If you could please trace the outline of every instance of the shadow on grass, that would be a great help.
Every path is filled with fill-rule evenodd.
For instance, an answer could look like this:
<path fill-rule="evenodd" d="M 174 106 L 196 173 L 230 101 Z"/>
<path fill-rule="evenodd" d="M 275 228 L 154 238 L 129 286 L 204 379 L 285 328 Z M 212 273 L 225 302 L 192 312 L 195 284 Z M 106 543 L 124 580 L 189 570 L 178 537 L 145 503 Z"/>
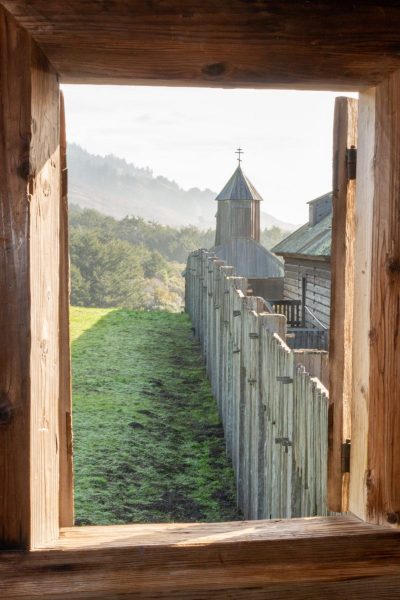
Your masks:
<path fill-rule="evenodd" d="M 236 520 L 241 518 L 236 508 L 234 475 L 226 455 L 223 434 L 197 343 L 193 341 L 187 315 L 158 312 L 71 308 L 73 374 L 74 446 L 75 474 L 75 507 L 77 524 L 105 524 L 143 522 L 194 521 L 213 521 Z"/>

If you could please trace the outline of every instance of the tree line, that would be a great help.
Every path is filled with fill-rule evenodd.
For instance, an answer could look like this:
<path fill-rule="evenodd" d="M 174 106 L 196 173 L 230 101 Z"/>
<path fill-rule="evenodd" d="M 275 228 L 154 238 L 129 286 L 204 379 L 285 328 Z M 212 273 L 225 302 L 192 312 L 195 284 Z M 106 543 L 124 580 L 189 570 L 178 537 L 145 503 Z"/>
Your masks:
<path fill-rule="evenodd" d="M 83 209 L 71 204 L 69 212 L 70 257 L 71 261 L 71 304 L 77 306 L 110 307 L 121 307 L 133 309 L 179 311 L 183 308 L 184 284 L 182 273 L 189 253 L 199 248 L 212 248 L 214 241 L 214 230 L 203 231 L 193 226 L 175 228 L 144 220 L 138 217 L 126 217 L 120 221 L 91 209 Z M 273 245 L 288 233 L 276 227 L 264 231 L 262 241 L 267 240 L 269 246 Z"/>

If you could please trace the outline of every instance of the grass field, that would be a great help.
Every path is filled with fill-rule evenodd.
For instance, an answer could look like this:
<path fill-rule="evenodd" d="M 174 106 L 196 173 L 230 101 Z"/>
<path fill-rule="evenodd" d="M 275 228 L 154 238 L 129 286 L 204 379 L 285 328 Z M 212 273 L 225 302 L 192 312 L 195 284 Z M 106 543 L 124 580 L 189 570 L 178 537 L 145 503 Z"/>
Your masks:
<path fill-rule="evenodd" d="M 185 314 L 80 308 L 71 308 L 73 379 L 75 488 L 76 524 L 107 524 L 141 522 L 192 521 L 219 521 L 240 519 L 235 503 L 235 489 L 233 473 L 225 453 L 223 433 L 197 344 L 192 339 L 189 320 Z"/>

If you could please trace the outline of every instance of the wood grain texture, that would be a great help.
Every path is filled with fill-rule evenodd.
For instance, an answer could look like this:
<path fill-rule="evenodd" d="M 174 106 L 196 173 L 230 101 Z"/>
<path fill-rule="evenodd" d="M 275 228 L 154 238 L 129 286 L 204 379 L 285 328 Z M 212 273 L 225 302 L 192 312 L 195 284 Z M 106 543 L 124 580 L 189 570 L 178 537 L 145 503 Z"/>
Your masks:
<path fill-rule="evenodd" d="M 332 274 L 331 291 L 331 314 L 329 354 L 331 363 L 329 392 L 332 420 L 330 424 L 328 462 L 328 501 L 330 510 L 337 512 L 344 512 L 348 510 L 348 486 L 349 475 L 342 472 L 341 464 L 342 444 L 351 437 L 351 418 L 350 409 L 352 385 L 352 338 L 353 316 L 354 274 L 354 224 L 355 180 L 348 180 L 346 164 L 346 150 L 352 146 L 357 147 L 357 100 L 343 97 L 335 99 L 333 147 L 333 209 L 331 263 Z"/>
<path fill-rule="evenodd" d="M 61 189 L 60 198 L 60 264 L 59 317 L 60 321 L 59 330 L 59 384 L 60 388 L 59 421 L 60 488 L 59 495 L 59 513 L 60 527 L 72 526 L 74 522 L 73 458 L 72 435 L 72 407 L 70 349 L 69 313 L 70 295 L 69 250 L 68 227 L 68 189 L 67 150 L 65 112 L 63 94 L 60 93 L 60 166 L 61 181 L 60 185 Z"/>
<path fill-rule="evenodd" d="M 302 282 L 303 278 L 307 279 L 306 292 L 306 305 L 319 322 L 327 329 L 329 329 L 330 319 L 330 306 L 331 302 L 330 293 L 331 277 L 329 257 L 325 257 L 325 261 L 317 260 L 297 260 L 291 257 L 285 257 L 284 274 L 284 298 L 290 300 L 302 300 L 303 283 Z M 313 317 L 305 310 L 305 327 L 321 327 Z"/>
<path fill-rule="evenodd" d="M 365 482 L 367 489 L 367 519 L 377 522 L 388 522 L 400 525 L 400 413 L 399 409 L 400 383 L 399 353 L 400 347 L 399 329 L 400 323 L 400 115 L 400 71 L 376 88 L 375 136 L 375 175 L 371 262 L 371 288 L 369 348 L 368 464 Z"/>
<path fill-rule="evenodd" d="M 57 77 L 40 50 L 32 42 L 31 59 L 31 116 L 32 130 L 30 146 L 29 195 L 29 249 L 30 327 L 31 337 L 30 360 L 30 412 L 31 416 L 30 445 L 31 531 L 30 547 L 58 538 L 59 522 L 59 427 L 58 420 L 59 398 L 59 267 L 60 181 L 59 110 L 59 86 Z"/>
<path fill-rule="evenodd" d="M 357 163 L 358 177 L 357 182 L 355 212 L 354 280 L 354 288 L 356 292 L 354 296 L 353 327 L 353 376 L 351 414 L 351 472 L 349 492 L 349 507 L 352 512 L 364 520 L 367 515 L 367 492 L 366 481 L 368 454 L 368 406 L 369 402 L 370 336 L 372 228 L 374 198 L 375 126 L 375 88 L 360 93 L 358 117 L 358 142 Z"/>
<path fill-rule="evenodd" d="M 59 89 L 56 75 L 39 49 L 1 8 L 1 62 L 0 86 L 2 113 L 0 124 L 1 169 L 0 184 L 1 225 L 0 286 L 2 296 L 0 318 L 2 341 L 0 353 L 0 386 L 2 423 L 0 427 L 0 545 L 4 547 L 31 547 L 58 536 L 58 311 L 59 149 L 58 117 L 59 113 Z"/>
<path fill-rule="evenodd" d="M 353 362 L 356 366 L 353 385 L 353 427 L 354 453 L 352 449 L 351 468 L 350 509 L 361 518 L 377 523 L 400 525 L 400 470 L 398 459 L 400 450 L 399 383 L 398 338 L 400 283 L 400 227 L 399 223 L 400 201 L 400 75 L 398 71 L 373 91 L 361 95 L 360 129 L 363 145 L 362 161 L 363 169 L 362 187 L 357 192 L 357 204 L 356 255 L 360 262 L 355 274 L 359 298 L 355 305 L 354 338 Z"/>
<path fill-rule="evenodd" d="M 26 554 L 12 553 L 0 555 L 0 594 L 2 598 L 130 598 L 174 598 L 203 600 L 207 598 L 256 599 L 334 599 L 341 595 L 346 598 L 366 599 L 397 598 L 400 590 L 400 532 L 362 523 L 353 518 L 332 517 L 301 520 L 259 521 L 216 524 L 172 524 L 75 528 L 63 530 L 57 545 Z"/>
<path fill-rule="evenodd" d="M 0 112 L 0 298 L 0 330 L 1 334 L 0 353 L 0 547 L 24 547 L 29 543 L 30 533 L 29 447 L 30 401 L 29 387 L 30 383 L 29 365 L 30 331 L 29 313 L 30 307 L 28 262 L 29 248 L 28 240 L 29 220 L 28 186 L 29 166 L 29 148 L 31 129 L 30 43 L 27 34 L 15 25 L 14 21 L 0 7 Z"/>
<path fill-rule="evenodd" d="M 112 0 L 100 3 L 96 0 L 34 0 L 1 0 L 2 4 L 15 16 L 42 48 L 64 82 L 89 83 L 130 83 L 180 85 L 275 87 L 312 87 L 316 89 L 355 89 L 376 84 L 400 66 L 398 51 L 400 43 L 400 8 L 396 1 L 376 2 L 338 3 L 332 11 L 332 3 L 327 1 L 310 2 L 257 0 L 251 3 L 243 0 L 204 1 L 188 0 L 183 4 L 174 0 L 143 2 L 139 0 Z"/>
<path fill-rule="evenodd" d="M 295 364 L 298 366 L 302 365 L 312 378 L 318 378 L 323 385 L 328 389 L 329 385 L 329 356 L 327 351 L 310 349 L 296 349 L 294 352 L 294 356 Z"/>

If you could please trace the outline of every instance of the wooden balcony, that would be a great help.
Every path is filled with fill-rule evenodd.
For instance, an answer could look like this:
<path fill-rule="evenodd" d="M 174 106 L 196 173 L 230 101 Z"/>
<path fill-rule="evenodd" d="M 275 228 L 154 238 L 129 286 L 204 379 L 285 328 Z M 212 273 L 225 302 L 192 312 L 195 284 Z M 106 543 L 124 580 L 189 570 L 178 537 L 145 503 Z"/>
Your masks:
<path fill-rule="evenodd" d="M 301 300 L 268 300 L 268 302 L 272 308 L 274 312 L 278 314 L 282 314 L 286 317 L 287 323 L 287 328 L 297 328 L 304 327 L 304 316 L 301 304 Z"/>

